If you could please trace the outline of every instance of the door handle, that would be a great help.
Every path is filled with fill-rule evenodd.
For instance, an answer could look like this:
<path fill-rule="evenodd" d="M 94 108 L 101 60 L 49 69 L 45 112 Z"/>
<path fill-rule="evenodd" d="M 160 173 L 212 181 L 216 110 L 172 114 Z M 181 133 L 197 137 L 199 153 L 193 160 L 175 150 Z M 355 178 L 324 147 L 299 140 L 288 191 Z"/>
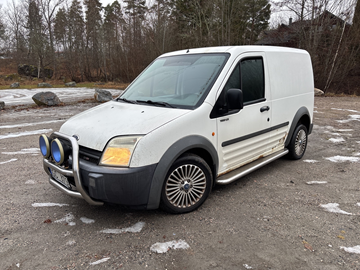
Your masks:
<path fill-rule="evenodd" d="M 269 111 L 270 109 L 270 107 L 268 106 L 264 106 L 260 108 L 260 112 Z"/>

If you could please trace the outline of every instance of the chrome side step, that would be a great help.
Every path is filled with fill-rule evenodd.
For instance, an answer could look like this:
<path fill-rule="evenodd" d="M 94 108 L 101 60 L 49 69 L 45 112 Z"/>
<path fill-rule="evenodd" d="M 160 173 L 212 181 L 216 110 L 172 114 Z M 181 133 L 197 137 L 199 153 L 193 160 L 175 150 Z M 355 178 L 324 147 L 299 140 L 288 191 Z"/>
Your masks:
<path fill-rule="evenodd" d="M 254 171 L 275 160 L 287 154 L 289 151 L 288 149 L 284 149 L 273 154 L 256 160 L 250 163 L 221 176 L 217 178 L 215 182 L 220 185 L 225 185 L 231 183 L 236 180 Z"/>

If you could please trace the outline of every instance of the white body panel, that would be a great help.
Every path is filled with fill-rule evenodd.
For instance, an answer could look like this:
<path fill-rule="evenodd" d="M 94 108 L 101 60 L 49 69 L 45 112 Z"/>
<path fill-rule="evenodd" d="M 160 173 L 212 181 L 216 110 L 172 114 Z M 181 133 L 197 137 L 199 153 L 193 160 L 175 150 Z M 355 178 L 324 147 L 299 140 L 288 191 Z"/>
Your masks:
<path fill-rule="evenodd" d="M 137 144 L 131 159 L 130 167 L 139 167 L 158 163 L 169 147 L 182 138 L 193 135 L 200 136 L 209 141 L 217 151 L 219 164 L 217 168 L 218 174 L 223 174 L 258 158 L 272 153 L 283 148 L 295 115 L 300 107 L 305 107 L 310 115 L 310 123 L 312 123 L 313 111 L 313 78 L 310 58 L 307 52 L 294 49 L 257 46 L 238 46 L 195 49 L 191 49 L 189 54 L 226 52 L 230 54 L 229 58 L 203 103 L 197 108 L 193 110 L 159 107 L 119 102 L 114 101 L 106 103 L 72 118 L 63 125 L 60 132 L 71 136 L 75 134 L 80 137 L 79 144 L 102 152 L 109 140 L 117 136 L 130 135 L 145 135 Z M 237 63 L 242 59 L 247 57 L 262 57 L 264 62 L 265 86 L 265 101 L 245 106 L 238 113 L 211 119 L 210 114 L 224 86 Z M 238 138 L 242 138 L 248 135 L 254 135 L 244 140 L 223 147 L 223 143 Z M 186 54 L 186 50 L 166 54 L 159 57 Z M 260 108 L 266 106 L 270 107 L 270 111 L 260 112 Z M 270 129 L 288 122 L 288 124 L 272 130 Z M 269 131 L 261 133 L 264 129 Z"/>
<path fill-rule="evenodd" d="M 71 118 L 61 127 L 60 132 L 69 136 L 76 135 L 79 137 L 78 143 L 83 146 L 100 151 L 103 151 L 109 140 L 117 136 L 130 135 L 144 135 L 176 118 L 189 112 L 189 110 L 173 109 L 158 107 L 131 104 L 112 101 L 79 114 Z"/>
<path fill-rule="evenodd" d="M 213 132 L 216 134 L 216 120 L 208 117 L 209 113 L 213 107 L 206 103 L 198 108 L 178 118 L 174 121 L 168 123 L 150 133 L 139 141 L 134 152 L 131 162 L 131 167 L 139 167 L 152 164 L 157 163 L 169 147 L 182 138 L 193 135 L 204 137 L 216 147 L 216 136 L 211 136 Z M 207 117 L 204 119 L 205 114 Z"/>

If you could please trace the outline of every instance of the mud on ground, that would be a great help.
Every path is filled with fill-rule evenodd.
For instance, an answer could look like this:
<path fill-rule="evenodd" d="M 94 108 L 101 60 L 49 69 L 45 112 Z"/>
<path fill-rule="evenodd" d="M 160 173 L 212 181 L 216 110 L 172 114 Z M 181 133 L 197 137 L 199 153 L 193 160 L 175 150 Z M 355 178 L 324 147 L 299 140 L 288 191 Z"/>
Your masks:
<path fill-rule="evenodd" d="M 314 129 L 309 138 L 308 150 L 302 160 L 296 161 L 281 159 L 270 164 L 230 185 L 215 187 L 207 201 L 197 211 L 183 215 L 172 215 L 159 211 L 134 211 L 115 206 L 94 207 L 81 200 L 67 196 L 51 186 L 42 167 L 41 157 L 37 148 L 38 133 L 56 131 L 69 116 L 96 105 L 89 103 L 52 108 L 30 109 L 5 109 L 0 116 L 0 191 L 0 269 L 250 269 L 360 269 L 360 189 L 359 185 L 360 165 L 360 97 L 321 97 L 315 99 Z"/>

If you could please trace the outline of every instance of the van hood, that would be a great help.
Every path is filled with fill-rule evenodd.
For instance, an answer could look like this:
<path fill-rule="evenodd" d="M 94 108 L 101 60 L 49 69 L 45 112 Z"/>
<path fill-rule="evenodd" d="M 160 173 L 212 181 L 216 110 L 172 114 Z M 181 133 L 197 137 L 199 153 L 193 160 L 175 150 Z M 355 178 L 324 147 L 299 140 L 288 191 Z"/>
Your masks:
<path fill-rule="evenodd" d="M 189 112 L 189 110 L 172 108 L 158 107 L 145 105 L 131 104 L 121 102 L 111 101 L 83 112 L 71 118 L 62 125 L 60 132 L 69 136 L 77 135 L 79 145 L 100 151 L 102 151 L 110 139 L 117 136 L 130 135 L 145 135 L 165 124 Z"/>

